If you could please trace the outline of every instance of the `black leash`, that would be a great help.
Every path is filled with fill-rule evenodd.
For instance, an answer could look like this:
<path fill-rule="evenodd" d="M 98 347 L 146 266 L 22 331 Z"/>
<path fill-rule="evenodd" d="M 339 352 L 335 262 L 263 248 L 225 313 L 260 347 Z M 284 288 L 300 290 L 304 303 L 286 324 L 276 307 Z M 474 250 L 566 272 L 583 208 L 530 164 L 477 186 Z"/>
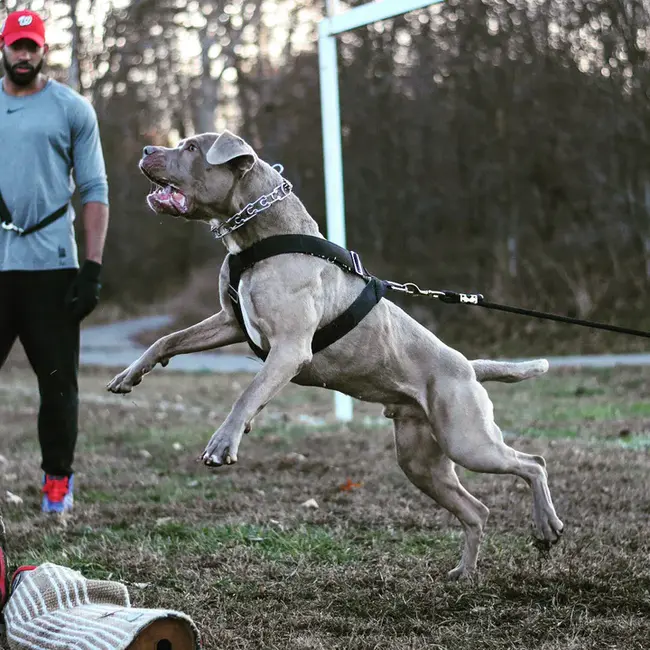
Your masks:
<path fill-rule="evenodd" d="M 650 332 L 581 319 L 573 318 L 540 311 L 515 307 L 487 301 L 482 294 L 471 294 L 448 291 L 423 290 L 413 283 L 400 284 L 387 281 L 388 288 L 411 295 L 433 297 L 438 299 L 447 304 L 463 304 L 476 306 L 544 319 L 557 321 L 586 327 L 599 329 L 641 337 L 650 338 Z"/>
<path fill-rule="evenodd" d="M 228 291 L 234 312 L 251 348 L 263 360 L 268 353 L 257 346 L 248 335 L 239 301 L 238 287 L 241 274 L 257 262 L 272 256 L 289 253 L 302 253 L 317 256 L 339 265 L 342 269 L 365 279 L 367 284 L 362 293 L 348 309 L 328 325 L 317 331 L 312 342 L 312 350 L 316 352 L 330 345 L 355 327 L 384 296 L 388 289 L 416 296 L 434 297 L 447 304 L 464 304 L 592 328 L 642 337 L 650 338 L 649 332 L 534 310 L 515 307 L 487 301 L 482 294 L 463 293 L 446 290 L 441 291 L 421 289 L 414 283 L 401 284 L 376 278 L 365 269 L 358 254 L 337 245 L 324 238 L 298 234 L 274 236 L 258 242 L 236 255 L 231 255 L 229 259 L 230 283 Z M 224 233 L 220 232 L 222 226 L 216 229 L 218 239 L 228 234 L 267 208 L 273 202 L 284 199 L 291 191 L 291 184 L 285 180 L 283 184 L 275 188 L 271 194 L 264 195 L 225 222 L 234 221 L 234 225 Z M 0 215 L 3 228 L 15 230 L 23 235 L 28 233 L 15 227 L 0 193 Z M 59 215 L 55 213 L 36 225 L 36 229 L 43 227 L 51 219 L 56 219 Z M 282 174 L 283 169 L 280 164 L 278 171 Z"/>

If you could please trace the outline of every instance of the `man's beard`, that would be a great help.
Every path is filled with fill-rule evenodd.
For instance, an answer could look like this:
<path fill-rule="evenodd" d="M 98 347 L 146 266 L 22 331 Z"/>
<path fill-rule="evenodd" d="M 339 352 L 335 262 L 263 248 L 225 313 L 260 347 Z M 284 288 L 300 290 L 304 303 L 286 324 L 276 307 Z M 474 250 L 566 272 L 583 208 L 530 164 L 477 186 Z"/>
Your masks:
<path fill-rule="evenodd" d="M 23 62 L 10 66 L 4 51 L 3 52 L 3 62 L 5 71 L 10 80 L 17 86 L 28 86 L 35 79 L 42 69 L 44 62 L 43 58 L 36 66 Z M 18 71 L 17 67 L 26 67 L 26 71 Z"/>

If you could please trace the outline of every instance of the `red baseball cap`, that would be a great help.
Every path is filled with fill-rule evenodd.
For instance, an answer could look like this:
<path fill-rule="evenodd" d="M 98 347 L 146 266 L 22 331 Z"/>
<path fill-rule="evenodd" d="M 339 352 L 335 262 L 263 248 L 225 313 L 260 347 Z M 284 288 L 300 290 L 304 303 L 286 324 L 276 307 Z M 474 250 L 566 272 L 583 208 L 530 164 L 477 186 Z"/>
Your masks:
<path fill-rule="evenodd" d="M 23 10 L 10 13 L 0 29 L 0 35 L 8 46 L 21 39 L 28 39 L 33 41 L 41 48 L 45 43 L 45 27 L 42 18 L 34 12 L 29 10 Z"/>

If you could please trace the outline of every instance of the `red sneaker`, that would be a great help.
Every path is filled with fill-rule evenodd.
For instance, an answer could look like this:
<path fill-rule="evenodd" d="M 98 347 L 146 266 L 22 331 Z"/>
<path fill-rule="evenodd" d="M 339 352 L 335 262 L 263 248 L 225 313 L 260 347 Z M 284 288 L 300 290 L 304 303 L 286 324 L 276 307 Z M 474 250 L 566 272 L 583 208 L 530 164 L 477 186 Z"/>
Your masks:
<path fill-rule="evenodd" d="M 74 475 L 67 477 L 60 477 L 45 474 L 43 478 L 43 484 L 42 489 L 43 495 L 41 509 L 42 513 L 62 513 L 71 511 L 73 507 L 74 497 Z"/>

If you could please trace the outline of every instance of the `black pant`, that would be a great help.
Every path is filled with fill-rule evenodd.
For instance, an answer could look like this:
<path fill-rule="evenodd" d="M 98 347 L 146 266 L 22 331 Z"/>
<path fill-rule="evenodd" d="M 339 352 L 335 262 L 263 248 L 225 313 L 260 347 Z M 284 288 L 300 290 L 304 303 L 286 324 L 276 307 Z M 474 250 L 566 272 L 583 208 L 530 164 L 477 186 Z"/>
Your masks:
<path fill-rule="evenodd" d="M 80 327 L 78 321 L 69 314 L 64 302 L 66 294 L 77 273 L 77 269 L 58 269 L 45 271 L 0 271 L 0 369 L 4 363 L 17 337 L 21 342 L 38 380 L 40 396 L 40 406 L 38 418 L 38 433 L 42 456 L 42 468 L 45 473 L 60 476 L 71 475 L 78 430 L 78 376 Z"/>

